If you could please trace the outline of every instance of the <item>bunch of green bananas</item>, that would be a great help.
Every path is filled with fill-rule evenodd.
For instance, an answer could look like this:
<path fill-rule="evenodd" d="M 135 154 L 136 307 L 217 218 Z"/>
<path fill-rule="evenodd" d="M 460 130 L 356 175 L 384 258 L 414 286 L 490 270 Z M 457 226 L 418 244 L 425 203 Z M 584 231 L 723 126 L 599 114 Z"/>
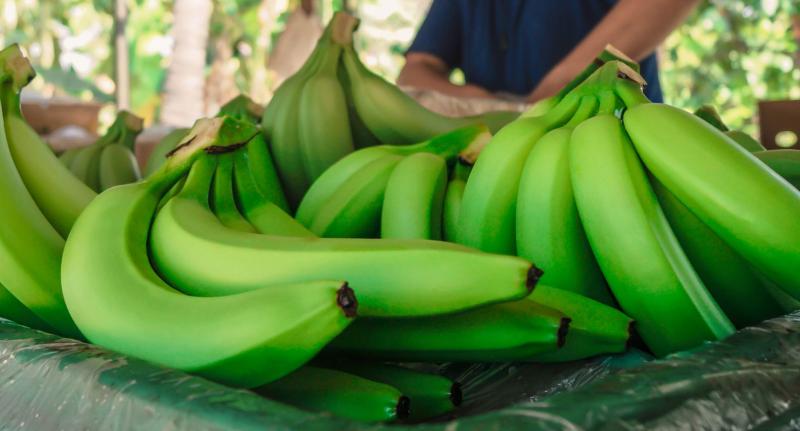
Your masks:
<path fill-rule="evenodd" d="M 94 191 L 99 192 L 118 185 L 131 183 L 139 180 L 141 176 L 137 162 L 133 152 L 136 138 L 142 130 L 143 123 L 142 119 L 129 112 L 123 110 L 118 112 L 115 120 L 104 135 L 91 145 L 85 147 L 70 149 L 61 154 L 59 158 L 64 165 L 79 179 Z"/>

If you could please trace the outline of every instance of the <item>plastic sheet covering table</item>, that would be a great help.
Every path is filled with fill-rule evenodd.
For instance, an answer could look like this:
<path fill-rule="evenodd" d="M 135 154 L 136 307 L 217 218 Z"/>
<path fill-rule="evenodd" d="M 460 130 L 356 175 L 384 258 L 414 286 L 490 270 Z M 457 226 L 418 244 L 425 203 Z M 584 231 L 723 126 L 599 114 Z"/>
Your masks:
<path fill-rule="evenodd" d="M 653 430 L 678 428 L 788 430 L 800 428 L 800 312 L 743 330 L 723 342 L 713 343 L 657 361 L 635 350 L 623 355 L 564 364 L 443 364 L 436 370 L 461 381 L 467 398 L 455 416 L 424 424 L 364 425 L 321 414 L 304 412 L 261 397 L 245 390 L 235 390 L 80 342 L 62 339 L 0 320 L 0 430 L 14 430 L 294 430 L 416 429 L 423 430 L 565 430 L 588 429 L 615 430 Z"/>

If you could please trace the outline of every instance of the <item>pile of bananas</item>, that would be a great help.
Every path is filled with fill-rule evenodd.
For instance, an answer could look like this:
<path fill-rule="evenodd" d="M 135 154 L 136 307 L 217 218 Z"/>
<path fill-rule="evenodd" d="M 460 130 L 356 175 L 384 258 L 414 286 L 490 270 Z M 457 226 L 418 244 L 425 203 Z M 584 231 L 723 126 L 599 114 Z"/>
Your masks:
<path fill-rule="evenodd" d="M 635 63 L 609 48 L 564 90 L 518 117 L 496 112 L 480 118 L 448 118 L 428 111 L 361 65 L 351 43 L 357 20 L 337 13 L 305 66 L 283 84 L 264 111 L 244 96 L 233 100 L 215 118 L 203 119 L 164 138 L 148 162 L 145 179 L 111 188 L 98 195 L 66 168 L 29 127 L 19 114 L 19 89 L 32 78 L 32 69 L 15 45 L 0 52 L 0 102 L 3 124 L 0 136 L 0 191 L 10 204 L 0 207 L 0 316 L 234 386 L 245 388 L 300 407 L 364 421 L 421 420 L 450 413 L 467 396 L 456 381 L 412 367 L 385 364 L 411 362 L 567 361 L 626 351 L 637 333 L 643 346 L 659 356 L 727 337 L 736 329 L 800 307 L 800 191 L 800 151 L 743 147 L 716 127 L 725 128 L 706 108 L 696 115 L 646 100 Z"/>

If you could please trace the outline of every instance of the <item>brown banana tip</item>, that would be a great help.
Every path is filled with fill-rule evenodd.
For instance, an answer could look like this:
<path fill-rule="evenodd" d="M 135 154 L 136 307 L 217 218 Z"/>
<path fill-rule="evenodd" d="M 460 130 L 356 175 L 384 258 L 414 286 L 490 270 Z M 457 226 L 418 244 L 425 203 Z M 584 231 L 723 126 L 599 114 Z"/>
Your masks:
<path fill-rule="evenodd" d="M 396 408 L 396 414 L 398 419 L 403 419 L 407 418 L 410 414 L 410 408 L 411 400 L 406 396 L 400 396 L 397 403 Z"/>
<path fill-rule="evenodd" d="M 239 143 L 231 145 L 224 146 L 220 146 L 214 145 L 204 148 L 204 150 L 208 155 L 222 154 L 235 151 L 244 146 L 247 142 L 242 142 L 244 143 Z"/>
<path fill-rule="evenodd" d="M 355 317 L 357 314 L 358 302 L 354 292 L 347 283 L 344 283 L 337 292 L 337 304 L 343 311 L 346 317 L 351 318 Z"/>
<path fill-rule="evenodd" d="M 463 400 L 463 392 L 460 383 L 454 381 L 451 386 L 449 399 L 450 399 L 452 404 L 457 407 L 461 405 Z"/>
<path fill-rule="evenodd" d="M 628 329 L 628 337 L 625 344 L 625 348 L 626 350 L 630 348 L 632 346 L 634 338 L 635 330 L 635 322 L 636 321 L 632 320 L 629 322 Z"/>
<path fill-rule="evenodd" d="M 557 333 L 557 347 L 559 348 L 563 347 L 566 342 L 567 335 L 569 330 L 569 326 L 572 319 L 568 317 L 561 317 L 560 324 Z"/>
<path fill-rule="evenodd" d="M 529 293 L 533 291 L 537 283 L 544 273 L 544 271 L 532 264 L 528 271 L 526 281 L 526 287 Z"/>
<path fill-rule="evenodd" d="M 474 166 L 474 162 L 468 159 L 462 155 L 457 156 L 457 163 L 470 167 Z"/>
<path fill-rule="evenodd" d="M 593 64 L 598 67 L 598 68 L 604 66 L 606 62 L 603 60 L 599 58 L 595 58 L 593 61 Z"/>

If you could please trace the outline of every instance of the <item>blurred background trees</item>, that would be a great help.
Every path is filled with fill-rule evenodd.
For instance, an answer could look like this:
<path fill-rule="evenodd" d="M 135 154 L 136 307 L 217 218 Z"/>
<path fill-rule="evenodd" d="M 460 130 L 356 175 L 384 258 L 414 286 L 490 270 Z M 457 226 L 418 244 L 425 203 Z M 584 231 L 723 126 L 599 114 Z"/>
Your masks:
<path fill-rule="evenodd" d="M 259 102 L 267 102 L 279 79 L 269 67 L 269 53 L 284 30 L 291 11 L 300 5 L 300 0 L 128 0 L 129 12 L 126 31 L 129 49 L 131 86 L 131 109 L 150 123 L 171 108 L 164 106 L 164 93 L 172 88 L 166 73 L 180 68 L 187 61 L 202 65 L 203 92 L 194 96 L 191 108 L 204 113 L 214 113 L 220 104 L 239 92 L 246 92 Z M 683 26 L 670 36 L 659 52 L 662 69 L 661 79 L 667 102 L 691 109 L 707 102 L 719 107 L 723 117 L 731 126 L 755 133 L 756 101 L 766 99 L 800 98 L 800 57 L 797 40 L 800 35 L 800 3 L 796 0 L 706 0 Z M 114 101 L 112 34 L 112 0 L 0 0 L 0 44 L 20 43 L 31 57 L 40 76 L 31 87 L 44 97 L 67 96 L 107 103 Z M 375 71 L 393 81 L 403 63 L 402 54 L 412 39 L 431 0 L 307 0 L 324 23 L 336 9 L 347 7 L 363 19 L 356 42 L 364 61 Z M 194 32 L 207 30 L 207 40 L 198 47 L 183 48 L 174 26 L 181 21 L 188 22 Z M 174 16 L 176 2 L 191 5 L 196 1 L 213 5 L 210 18 Z M 190 72 L 179 72 L 187 80 L 191 78 Z"/>

